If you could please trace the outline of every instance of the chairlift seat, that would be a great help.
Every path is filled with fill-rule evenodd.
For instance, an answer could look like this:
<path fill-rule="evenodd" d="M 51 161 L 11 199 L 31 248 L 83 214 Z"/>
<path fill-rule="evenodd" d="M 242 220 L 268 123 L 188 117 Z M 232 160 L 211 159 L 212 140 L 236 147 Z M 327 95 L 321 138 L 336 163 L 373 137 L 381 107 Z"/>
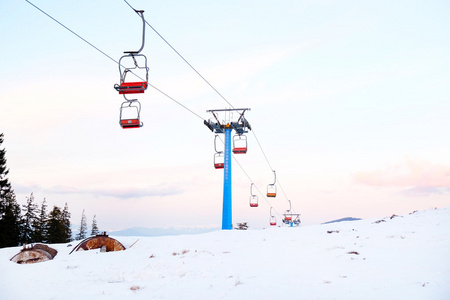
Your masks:
<path fill-rule="evenodd" d="M 250 203 L 250 207 L 258 207 L 258 203 Z"/>
<path fill-rule="evenodd" d="M 223 169 L 224 167 L 224 163 L 215 163 L 214 166 L 216 169 Z"/>
<path fill-rule="evenodd" d="M 119 85 L 116 84 L 114 87 L 119 93 L 120 94 L 132 94 L 143 93 L 147 89 L 148 83 L 144 81 L 145 82 L 124 82 Z"/>
<path fill-rule="evenodd" d="M 238 154 L 245 154 L 247 152 L 247 148 L 245 147 L 235 147 L 237 148 L 233 148 L 233 153 Z"/>
<path fill-rule="evenodd" d="M 141 126 L 139 119 L 122 119 L 124 120 L 120 120 L 120 124 L 123 129 L 138 128 L 142 127 Z"/>
<path fill-rule="evenodd" d="M 276 197 L 276 193 L 267 193 L 267 197 Z"/>
<path fill-rule="evenodd" d="M 291 221 L 292 219 L 292 217 L 290 216 L 286 216 L 285 219 L 287 221 Z"/>
<path fill-rule="evenodd" d="M 276 226 L 276 222 L 270 222 L 271 227 L 272 226 Z"/>

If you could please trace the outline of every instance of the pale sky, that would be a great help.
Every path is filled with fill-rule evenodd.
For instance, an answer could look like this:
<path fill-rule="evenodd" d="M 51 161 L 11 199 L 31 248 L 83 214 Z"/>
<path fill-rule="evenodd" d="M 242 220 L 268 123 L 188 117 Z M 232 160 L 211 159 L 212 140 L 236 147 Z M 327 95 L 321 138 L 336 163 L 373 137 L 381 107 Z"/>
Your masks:
<path fill-rule="evenodd" d="M 254 229 L 268 226 L 270 204 L 275 209 L 278 221 L 291 202 L 295 212 L 300 213 L 303 224 L 314 224 L 348 216 L 364 218 L 379 217 L 450 205 L 450 140 L 447 132 L 450 127 L 450 26 L 449 1 L 145 1 L 129 0 L 130 5 L 145 11 L 146 20 L 235 107 L 252 108 L 245 115 L 255 131 L 248 133 L 248 153 L 236 156 L 244 171 L 233 161 L 233 223 L 247 221 Z M 39 204 L 45 197 L 49 206 L 69 204 L 73 223 L 79 223 L 83 208 L 90 223 L 95 213 L 101 231 L 137 227 L 221 227 L 222 212 L 223 171 L 213 169 L 214 135 L 201 121 L 212 117 L 205 110 L 228 108 L 227 104 L 147 26 L 144 51 L 149 63 L 149 82 L 196 113 L 200 118 L 150 87 L 140 96 L 142 129 L 123 130 L 119 125 L 119 109 L 123 99 L 112 86 L 119 81 L 118 65 L 24 1 L 5 0 L 0 2 L 0 91 L 0 132 L 4 132 L 9 178 L 21 205 L 32 191 Z M 124 52 L 140 48 L 142 29 L 141 20 L 124 1 L 55 1 L 33 0 L 34 4 L 114 59 L 118 61 Z M 266 186 L 273 181 L 272 166 L 283 189 L 274 200 L 264 197 Z M 251 181 L 260 189 L 258 209 L 249 207 Z M 257 137 L 270 163 L 266 162 Z"/>

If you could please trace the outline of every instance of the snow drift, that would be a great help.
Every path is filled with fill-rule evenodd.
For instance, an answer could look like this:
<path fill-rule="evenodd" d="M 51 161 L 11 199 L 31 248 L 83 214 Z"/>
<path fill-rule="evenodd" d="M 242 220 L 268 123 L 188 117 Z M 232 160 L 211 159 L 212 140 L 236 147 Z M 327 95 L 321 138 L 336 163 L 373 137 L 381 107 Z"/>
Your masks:
<path fill-rule="evenodd" d="M 73 249 L 65 244 L 50 245 L 58 251 L 58 255 L 51 261 L 28 265 L 19 265 L 8 260 L 19 251 L 20 247 L 0 249 L 0 299 L 76 299 L 85 298 L 108 299 L 326 299 L 450 299 L 450 207 L 417 212 L 402 216 L 392 216 L 381 219 L 354 221 L 293 228 L 279 227 L 262 230 L 232 231 L 217 231 L 205 234 L 155 237 L 139 237 L 139 241 L 130 248 L 137 237 L 120 237 L 127 251 L 101 253 L 99 249 L 68 254 Z"/>

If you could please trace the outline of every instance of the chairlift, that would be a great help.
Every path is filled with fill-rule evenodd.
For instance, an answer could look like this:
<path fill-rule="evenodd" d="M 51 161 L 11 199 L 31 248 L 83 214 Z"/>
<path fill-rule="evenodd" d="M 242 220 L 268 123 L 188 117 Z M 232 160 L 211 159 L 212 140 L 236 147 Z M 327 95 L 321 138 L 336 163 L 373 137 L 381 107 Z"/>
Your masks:
<path fill-rule="evenodd" d="M 122 103 L 120 110 L 120 124 L 123 129 L 139 128 L 143 126 L 143 124 L 140 120 L 140 113 L 141 107 L 139 101 L 135 100 L 131 101 L 126 101 Z"/>
<path fill-rule="evenodd" d="M 235 135 L 233 138 L 233 153 L 236 154 L 245 154 L 247 151 L 247 137 L 244 135 Z"/>
<path fill-rule="evenodd" d="M 290 223 L 292 219 L 292 216 L 290 212 L 291 210 L 291 202 L 292 201 L 288 200 L 290 206 L 288 210 L 287 209 L 283 215 L 284 216 L 283 220 L 283 223 L 287 224 L 291 224 Z"/>
<path fill-rule="evenodd" d="M 218 135 L 215 135 L 214 144 L 214 148 L 216 152 L 214 155 L 214 165 L 215 169 L 222 169 L 224 168 L 225 156 L 223 151 L 218 151 L 217 148 L 217 139 Z"/>
<path fill-rule="evenodd" d="M 258 198 L 256 194 L 255 196 L 252 192 L 252 188 L 254 184 L 253 182 L 251 185 L 251 190 L 250 188 L 251 193 L 250 200 L 250 207 L 258 207 Z"/>
<path fill-rule="evenodd" d="M 270 209 L 270 226 L 275 226 L 277 225 L 276 221 L 276 217 L 272 214 L 272 206 Z"/>
<path fill-rule="evenodd" d="M 285 224 L 293 227 L 294 226 L 299 226 L 301 222 L 300 219 L 300 214 L 292 213 L 291 213 L 287 211 L 282 215 L 284 215 L 283 222 Z"/>
<path fill-rule="evenodd" d="M 146 56 L 140 53 L 144 47 L 145 39 L 145 20 L 143 15 L 144 11 L 142 10 L 136 10 L 135 12 L 139 14 L 143 21 L 143 25 L 142 44 L 140 49 L 136 51 L 124 51 L 125 55 L 122 56 L 119 61 L 120 84 L 115 84 L 114 87 L 120 94 L 130 94 L 143 93 L 147 89 L 148 83 L 148 73 L 149 69 L 147 65 L 147 60 Z M 126 76 L 131 73 L 132 78 L 131 80 Z M 141 78 L 145 76 L 145 80 Z"/>
<path fill-rule="evenodd" d="M 273 169 L 274 177 L 274 182 L 273 184 L 269 184 L 267 187 L 267 197 L 276 197 L 276 195 L 277 189 L 275 184 L 276 182 L 276 174 L 274 170 Z"/>
<path fill-rule="evenodd" d="M 288 199 L 290 207 L 288 210 L 287 209 L 283 215 L 284 217 L 282 221 L 283 221 L 283 223 L 288 225 L 292 227 L 295 226 L 299 226 L 301 222 L 300 219 L 300 214 L 295 213 L 291 213 L 292 206 L 291 205 L 291 201 L 289 200 Z"/>
<path fill-rule="evenodd" d="M 223 169 L 224 167 L 224 161 L 225 159 L 224 152 L 216 152 L 214 155 L 214 165 L 215 169 Z"/>

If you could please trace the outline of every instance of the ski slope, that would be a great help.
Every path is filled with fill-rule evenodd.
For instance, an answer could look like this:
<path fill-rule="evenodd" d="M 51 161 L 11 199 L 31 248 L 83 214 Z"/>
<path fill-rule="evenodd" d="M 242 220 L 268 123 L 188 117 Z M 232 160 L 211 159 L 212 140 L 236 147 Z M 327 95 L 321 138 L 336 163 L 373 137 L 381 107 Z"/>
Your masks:
<path fill-rule="evenodd" d="M 218 231 L 195 235 L 151 237 L 115 237 L 129 249 L 124 251 L 103 253 L 97 250 L 69 253 L 78 243 L 50 245 L 58 250 L 58 255 L 51 261 L 27 265 L 21 265 L 10 262 L 10 258 L 20 251 L 21 247 L 0 249 L 0 299 L 145 299 L 361 299 L 450 299 L 450 207 L 416 212 L 407 215 L 293 228 L 281 227 L 243 231 Z"/>

